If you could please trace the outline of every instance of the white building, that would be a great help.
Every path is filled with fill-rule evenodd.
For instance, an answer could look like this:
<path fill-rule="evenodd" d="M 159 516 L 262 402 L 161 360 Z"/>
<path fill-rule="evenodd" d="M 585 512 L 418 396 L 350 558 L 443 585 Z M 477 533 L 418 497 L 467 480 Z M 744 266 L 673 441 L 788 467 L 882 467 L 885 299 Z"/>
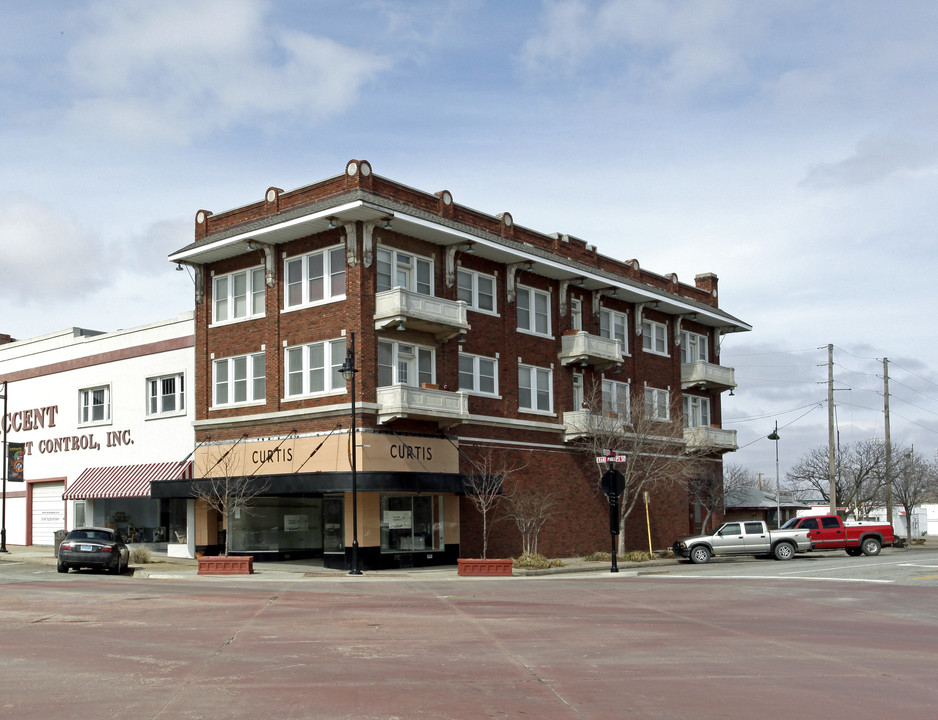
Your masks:
<path fill-rule="evenodd" d="M 191 503 L 184 500 L 159 500 L 150 498 L 150 482 L 189 476 L 193 443 L 193 411 L 189 396 L 194 374 L 194 337 L 193 314 L 189 312 L 167 321 L 106 333 L 74 328 L 33 338 L 0 343 L 0 383 L 6 382 L 6 413 L 2 421 L 8 443 L 23 443 L 23 482 L 8 481 L 4 490 L 6 542 L 15 545 L 53 545 L 55 532 L 84 524 L 117 527 L 129 541 L 146 543 L 158 551 L 175 542 L 177 554 L 188 554 L 186 532 Z"/>

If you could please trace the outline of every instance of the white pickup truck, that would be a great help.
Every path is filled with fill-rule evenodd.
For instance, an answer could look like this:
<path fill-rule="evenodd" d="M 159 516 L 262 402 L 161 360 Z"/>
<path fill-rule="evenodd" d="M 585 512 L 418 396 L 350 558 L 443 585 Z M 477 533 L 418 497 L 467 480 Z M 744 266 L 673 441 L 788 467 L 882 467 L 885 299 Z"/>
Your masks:
<path fill-rule="evenodd" d="M 796 552 L 804 552 L 812 549 L 812 543 L 807 530 L 769 530 L 763 521 L 736 521 L 725 523 L 711 535 L 698 535 L 676 541 L 672 548 L 676 556 L 690 559 L 694 563 L 706 563 L 711 556 L 730 555 L 770 555 L 779 560 L 790 560 Z"/>

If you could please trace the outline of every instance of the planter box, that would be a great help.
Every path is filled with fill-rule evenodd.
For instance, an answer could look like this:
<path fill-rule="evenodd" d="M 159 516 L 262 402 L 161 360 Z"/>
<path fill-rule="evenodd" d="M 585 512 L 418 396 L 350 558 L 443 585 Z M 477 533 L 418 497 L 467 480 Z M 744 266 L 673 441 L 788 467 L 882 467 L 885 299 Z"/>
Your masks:
<path fill-rule="evenodd" d="M 485 560 L 473 558 L 457 558 L 458 571 L 458 575 L 463 576 L 513 576 L 512 570 L 513 562 L 511 559 L 489 559 Z"/>
<path fill-rule="evenodd" d="M 216 575 L 249 574 L 253 574 L 253 556 L 203 556 L 198 558 L 198 575 Z"/>

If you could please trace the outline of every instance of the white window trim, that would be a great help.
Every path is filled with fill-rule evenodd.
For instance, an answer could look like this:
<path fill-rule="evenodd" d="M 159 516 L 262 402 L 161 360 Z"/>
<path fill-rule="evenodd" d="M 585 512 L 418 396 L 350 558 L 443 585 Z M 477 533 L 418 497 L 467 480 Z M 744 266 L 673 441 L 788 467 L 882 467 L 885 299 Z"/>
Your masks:
<path fill-rule="evenodd" d="M 472 359 L 473 365 L 473 389 L 464 388 L 460 382 L 460 391 L 470 395 L 499 398 L 499 375 L 498 358 L 459 352 L 459 358 L 460 362 L 464 358 Z M 488 392 L 477 389 L 480 384 L 480 360 L 484 360 L 492 362 L 494 366 L 494 392 Z"/>
<path fill-rule="evenodd" d="M 328 340 L 318 341 L 284 348 L 283 357 L 284 401 L 292 401 L 312 397 L 319 397 L 346 394 L 349 390 L 345 380 L 341 376 L 337 379 L 333 377 L 332 353 L 334 345 L 339 344 L 342 348 L 342 361 L 345 361 L 346 338 L 334 338 Z M 320 391 L 309 391 L 310 357 L 310 347 L 320 344 L 324 345 L 323 356 L 324 364 L 323 368 L 325 389 Z M 301 370 L 303 390 L 297 394 L 289 394 L 290 371 L 289 366 L 289 354 L 297 349 L 302 353 L 302 365 Z M 332 385 L 334 379 L 336 384 Z"/>
<path fill-rule="evenodd" d="M 683 405 L 684 425 L 685 428 L 701 427 L 709 427 L 712 421 L 710 398 L 701 396 L 691 395 L 684 395 L 682 401 Z M 706 406 L 706 423 L 702 422 L 702 410 Z"/>
<path fill-rule="evenodd" d="M 284 313 L 346 300 L 347 296 L 345 291 L 338 295 L 331 295 L 333 270 L 331 264 L 334 251 L 342 249 L 341 260 L 343 267 L 343 272 L 347 273 L 344 245 L 331 246 L 297 256 L 285 257 L 283 261 L 283 295 L 284 308 L 280 311 Z M 323 292 L 324 296 L 322 299 L 310 301 L 308 295 L 309 289 L 308 280 L 309 257 L 323 255 Z M 300 303 L 293 305 L 289 305 L 288 264 L 299 260 L 301 264 L 301 280 L 302 298 Z"/>
<path fill-rule="evenodd" d="M 91 427 L 112 424 L 112 407 L 111 384 L 102 384 L 79 389 L 78 416 L 77 427 Z M 83 420 L 85 405 L 84 399 L 85 393 L 92 393 L 98 390 L 104 390 L 104 415 L 103 419 L 97 420 Z M 89 409 L 94 405 L 88 405 Z"/>
<path fill-rule="evenodd" d="M 644 352 L 666 357 L 669 356 L 668 347 L 668 328 L 665 324 L 650 320 L 642 320 L 643 329 L 642 348 Z M 663 335 L 664 341 L 664 351 L 655 350 L 656 340 L 660 335 Z M 649 348 L 645 346 L 645 341 L 650 332 L 651 339 Z"/>
<path fill-rule="evenodd" d="M 468 305 L 468 309 L 480 313 L 499 317 L 498 306 L 498 285 L 496 276 L 481 272 L 462 268 L 457 268 L 457 298 L 459 289 L 459 274 L 464 273 L 471 276 L 471 292 L 472 298 Z M 492 298 L 493 310 L 484 309 L 479 306 L 479 293 L 478 284 L 479 278 L 483 278 L 491 280 L 492 284 Z"/>
<path fill-rule="evenodd" d="M 403 288 L 411 292 L 422 294 L 417 288 L 417 261 L 423 261 L 429 263 L 429 281 L 430 289 L 426 296 L 431 297 L 435 296 L 435 270 L 433 258 L 419 255 L 414 253 L 387 246 L 380 246 L 375 252 L 375 263 L 377 264 L 380 253 L 385 252 L 391 254 L 392 279 L 390 288 L 377 289 L 377 267 L 375 268 L 376 274 L 376 286 L 377 292 L 383 292 L 396 287 L 403 287 L 396 284 L 396 271 L 398 263 L 398 255 L 404 255 L 409 257 L 414 260 L 411 276 L 411 286 Z"/>
<path fill-rule="evenodd" d="M 607 339 L 620 340 L 622 347 L 623 356 L 629 356 L 629 321 L 626 313 L 608 308 L 600 308 L 600 337 L 607 337 L 602 335 L 602 313 L 608 313 L 610 320 L 610 333 L 613 333 L 615 319 L 620 318 L 622 322 L 623 335 L 622 338 L 617 338 L 612 334 Z"/>
<path fill-rule="evenodd" d="M 667 422 L 670 418 L 670 391 L 666 389 L 657 388 L 646 386 L 644 390 L 644 409 L 647 418 L 647 412 L 649 404 L 649 393 L 652 393 L 652 402 L 653 414 L 649 419 L 662 422 Z M 659 398 L 662 394 L 664 398 L 665 416 L 661 418 L 658 414 Z"/>
<path fill-rule="evenodd" d="M 420 372 L 419 367 L 420 351 L 428 351 L 430 355 L 431 376 L 430 383 L 436 383 L 436 366 L 437 358 L 435 348 L 414 343 L 388 340 L 378 340 L 379 347 L 382 343 L 392 345 L 392 356 L 391 363 L 393 382 L 389 385 L 375 385 L 379 387 L 389 387 L 395 385 L 405 385 L 409 387 L 420 387 L 421 382 L 419 378 Z M 399 349 L 402 345 L 414 348 L 415 369 L 413 382 L 403 383 L 399 381 Z M 379 384 L 378 376 L 379 370 L 376 364 L 375 382 Z"/>
<path fill-rule="evenodd" d="M 552 330 L 552 318 L 551 293 L 531 287 L 518 285 L 516 292 L 516 319 L 517 331 L 526 334 L 534 335 L 538 337 L 553 337 Z M 547 329 L 546 333 L 536 331 L 536 314 L 534 309 L 535 305 L 534 299 L 538 295 L 544 295 L 547 299 Z M 520 326 L 518 319 L 518 299 L 521 294 L 526 294 L 528 297 L 528 304 L 531 327 L 525 328 Z"/>
<path fill-rule="evenodd" d="M 212 360 L 212 409 L 250 406 L 255 405 L 263 405 L 266 401 L 266 352 L 261 352 L 215 359 Z M 245 401 L 235 401 L 231 400 L 222 404 L 217 403 L 217 392 L 216 369 L 218 362 L 228 362 L 228 378 L 227 382 L 229 399 L 234 396 L 234 374 L 233 369 L 234 361 L 241 358 L 247 358 L 248 364 L 247 386 L 249 393 L 249 399 Z M 265 382 L 265 397 L 259 398 L 253 397 L 253 388 L 255 376 L 253 371 L 257 362 L 261 363 L 265 370 L 264 374 Z"/>
<path fill-rule="evenodd" d="M 608 412 L 616 413 L 621 421 L 630 424 L 631 420 L 630 394 L 631 390 L 630 383 L 603 378 L 601 382 L 601 396 L 602 410 L 604 414 Z M 624 410 L 624 414 L 618 410 L 618 402 L 615 406 L 617 409 L 613 410 L 610 403 L 610 409 L 607 409 L 607 394 L 605 391 L 607 386 L 614 389 L 615 395 L 615 399 L 619 400 L 620 394 L 624 393 L 625 406 Z"/>
<path fill-rule="evenodd" d="M 682 344 L 681 349 L 682 357 L 682 361 L 688 363 L 702 361 L 707 362 L 709 359 L 709 337 L 703 334 L 685 330 L 681 332 L 682 338 Z M 703 357 L 698 357 L 687 359 L 687 354 L 691 345 L 690 341 L 692 337 L 696 339 L 699 355 L 699 348 L 703 347 Z"/>
<path fill-rule="evenodd" d="M 551 368 L 546 368 L 518 363 L 518 369 L 519 373 L 518 384 L 518 390 L 519 412 L 549 416 L 554 416 L 553 372 Z M 547 373 L 548 383 L 548 392 L 549 410 L 543 410 L 536 407 L 536 391 L 537 387 L 536 380 L 538 373 Z M 535 407 L 525 407 L 521 405 L 521 389 L 520 374 L 523 372 L 528 373 L 531 390 L 531 395 L 532 403 Z"/>
<path fill-rule="evenodd" d="M 156 419 L 182 416 L 186 414 L 186 386 L 187 384 L 184 372 L 163 374 L 159 376 L 153 376 L 146 379 L 145 389 L 146 415 L 146 419 Z M 150 390 L 150 387 L 153 382 L 159 383 L 161 388 L 162 381 L 170 378 L 175 379 L 177 383 L 178 390 L 174 395 L 176 399 L 176 409 L 171 411 L 162 411 L 158 409 L 154 412 L 151 412 L 150 403 L 152 398 Z M 163 394 L 158 394 L 157 397 L 158 408 L 162 405 Z"/>
<path fill-rule="evenodd" d="M 264 265 L 257 265 L 252 267 L 219 275 L 212 277 L 212 304 L 211 308 L 212 320 L 210 327 L 226 325 L 264 317 L 267 311 L 263 310 L 259 313 L 254 313 L 254 280 L 257 270 L 260 270 L 260 280 L 264 294 L 264 305 L 266 309 L 266 293 L 267 289 Z M 246 273 L 246 284 L 247 304 L 249 312 L 243 317 L 235 318 L 231 317 L 234 307 L 233 287 L 234 288 L 233 278 L 238 275 Z M 227 300 L 229 312 L 229 317 L 224 320 L 218 320 L 216 316 L 217 304 L 217 282 L 223 279 L 227 279 Z"/>

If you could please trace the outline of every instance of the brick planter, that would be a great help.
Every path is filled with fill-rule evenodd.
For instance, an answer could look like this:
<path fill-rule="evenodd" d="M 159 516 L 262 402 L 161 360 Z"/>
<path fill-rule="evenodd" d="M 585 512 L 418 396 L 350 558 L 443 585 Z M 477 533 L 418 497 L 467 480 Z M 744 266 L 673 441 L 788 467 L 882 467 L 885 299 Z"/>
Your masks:
<path fill-rule="evenodd" d="M 463 576 L 513 576 L 513 562 L 510 558 L 506 559 L 489 559 L 485 560 L 474 558 L 457 558 L 458 571 L 458 575 Z"/>
<path fill-rule="evenodd" d="M 253 574 L 253 556 L 203 556 L 198 558 L 198 575 L 216 575 L 249 574 Z"/>

